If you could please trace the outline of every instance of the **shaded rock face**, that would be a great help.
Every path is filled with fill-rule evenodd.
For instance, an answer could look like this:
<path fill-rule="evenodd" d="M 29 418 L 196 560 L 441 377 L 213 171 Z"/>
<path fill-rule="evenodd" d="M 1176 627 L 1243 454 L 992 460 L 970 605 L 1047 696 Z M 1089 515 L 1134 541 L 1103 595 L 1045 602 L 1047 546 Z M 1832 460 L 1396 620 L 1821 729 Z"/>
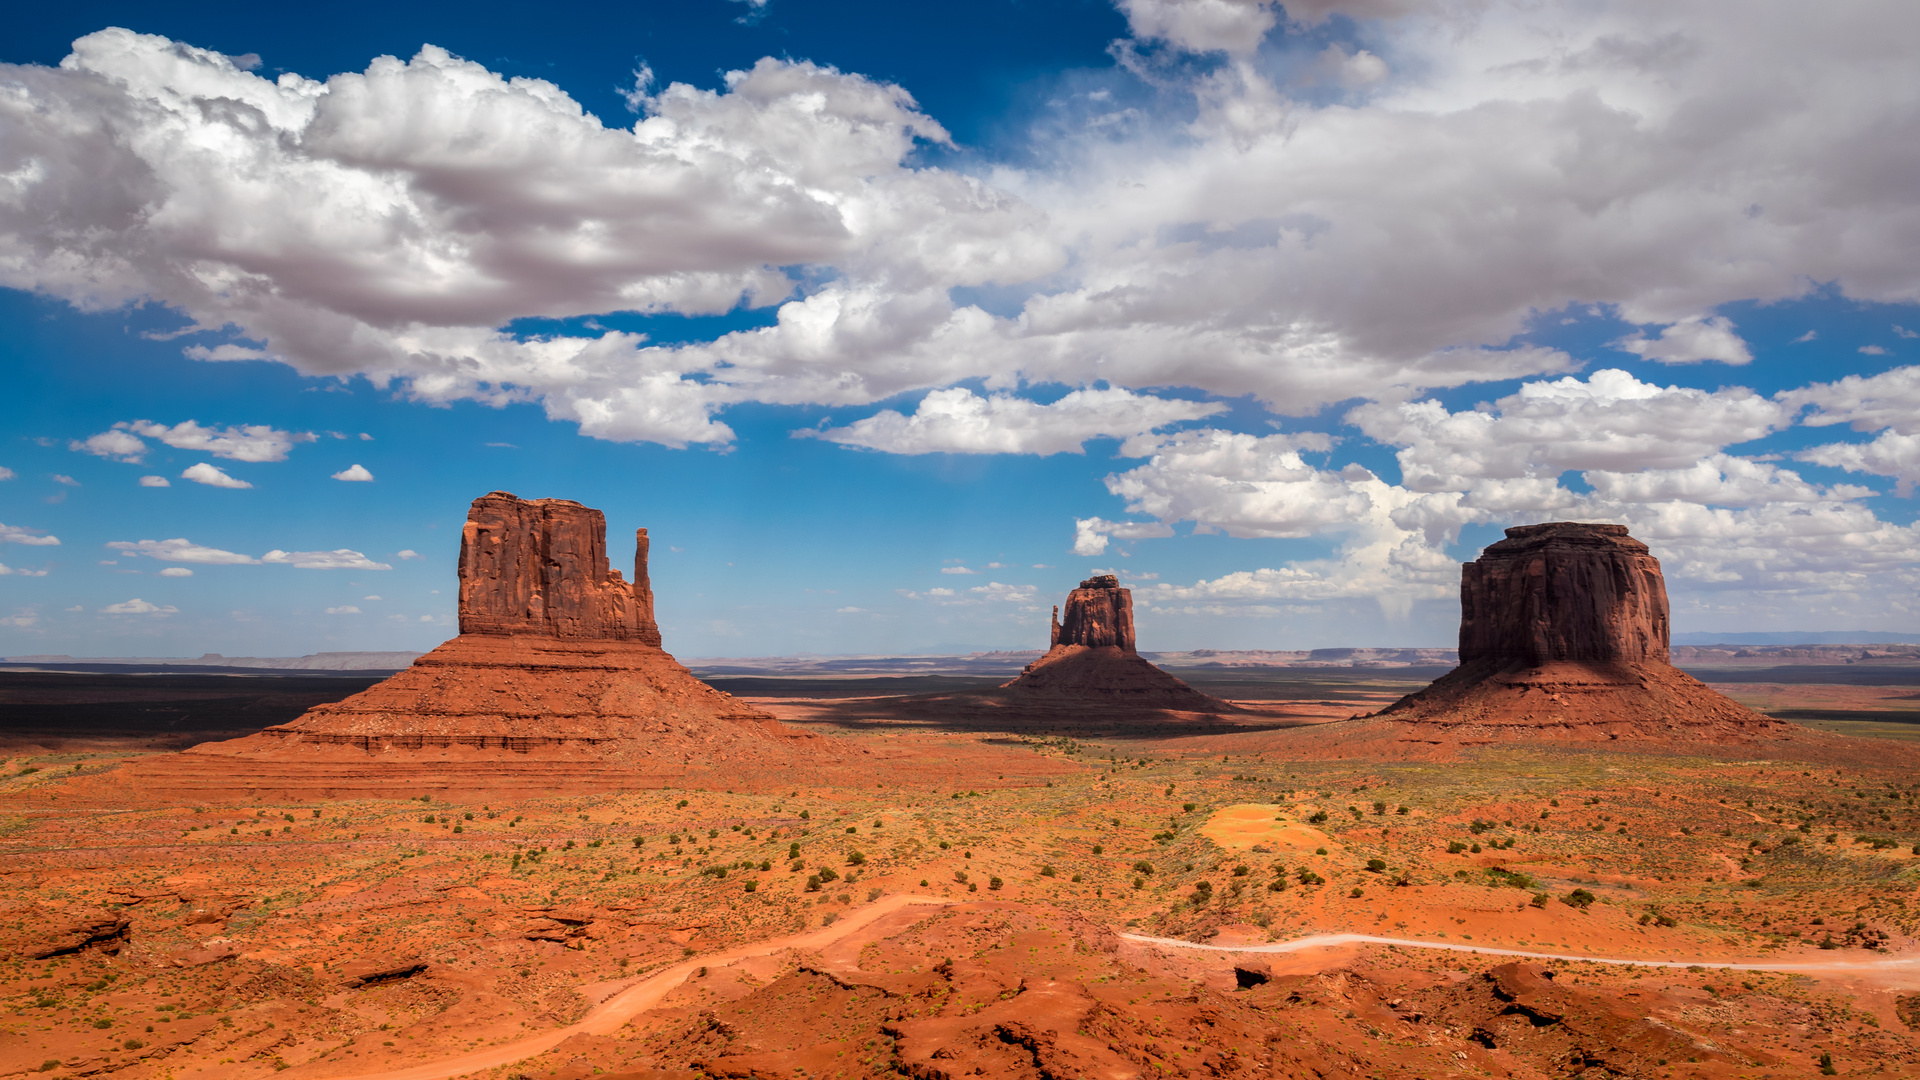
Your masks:
<path fill-rule="evenodd" d="M 567 640 L 635 641 L 660 646 L 647 568 L 649 542 L 645 528 L 637 531 L 633 581 L 629 583 L 609 565 L 604 514 L 567 499 L 522 500 L 498 490 L 473 501 L 463 533 L 459 567 L 459 625 L 461 634 L 505 635 L 530 634 Z"/>
<path fill-rule="evenodd" d="M 1075 645 L 1091 647 L 1116 647 L 1128 653 L 1136 652 L 1130 589 L 1120 588 L 1116 575 L 1103 575 L 1087 579 L 1069 594 L 1064 622 L 1059 618 L 1059 608 L 1055 609 L 1050 646 Z"/>
<path fill-rule="evenodd" d="M 1782 734 L 1788 726 L 1737 704 L 1669 663 L 1668 604 L 1659 562 L 1621 525 L 1556 522 L 1507 529 L 1507 538 L 1488 547 L 1478 560 L 1463 567 L 1459 667 L 1378 715 L 1420 730 L 1409 739 L 1445 738 L 1467 743 L 1519 738 L 1561 741 L 1680 740 L 1696 744 L 1741 743 Z"/>
<path fill-rule="evenodd" d="M 1669 639 L 1668 603 L 1659 561 L 1621 525 L 1555 522 L 1506 529 L 1507 538 L 1487 547 L 1477 561 L 1463 565 L 1459 654 L 1462 666 L 1485 661 L 1531 667 L 1557 662 L 1668 664 Z"/>

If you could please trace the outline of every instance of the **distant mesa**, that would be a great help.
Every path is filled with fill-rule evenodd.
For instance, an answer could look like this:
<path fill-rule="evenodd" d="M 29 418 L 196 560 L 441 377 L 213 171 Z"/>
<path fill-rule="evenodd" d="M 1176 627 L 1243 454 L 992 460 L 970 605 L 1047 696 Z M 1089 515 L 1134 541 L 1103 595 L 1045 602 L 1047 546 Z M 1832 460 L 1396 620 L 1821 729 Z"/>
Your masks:
<path fill-rule="evenodd" d="M 1621 525 L 1557 522 L 1514 527 L 1462 569 L 1459 667 L 1377 715 L 1415 729 L 1409 737 L 1443 733 L 1453 739 L 1549 738 L 1578 740 L 1675 739 L 1710 742 L 1743 742 L 1784 732 L 1788 726 L 1738 704 L 1670 665 L 1668 602 L 1660 563 Z"/>
<path fill-rule="evenodd" d="M 315 707 L 296 720 L 241 739 L 195 746 L 182 757 L 368 762 L 498 761 L 530 756 L 647 773 L 672 773 L 688 768 L 737 768 L 742 764 L 777 766 L 816 756 L 825 739 L 794 728 L 698 680 L 662 649 L 647 568 L 649 542 L 645 528 L 636 532 L 633 581 L 609 566 L 603 513 L 566 499 L 525 500 L 495 491 L 473 501 L 463 534 L 459 570 L 459 634 L 384 681 L 344 700 Z"/>
<path fill-rule="evenodd" d="M 1087 579 L 1069 593 L 1063 616 L 1059 607 L 1054 610 L 1049 651 L 996 691 L 997 695 L 1012 703 L 1134 708 L 1166 711 L 1212 713 L 1237 711 L 1233 705 L 1201 693 L 1137 655 L 1131 593 L 1120 586 L 1116 575 L 1102 575 Z"/>

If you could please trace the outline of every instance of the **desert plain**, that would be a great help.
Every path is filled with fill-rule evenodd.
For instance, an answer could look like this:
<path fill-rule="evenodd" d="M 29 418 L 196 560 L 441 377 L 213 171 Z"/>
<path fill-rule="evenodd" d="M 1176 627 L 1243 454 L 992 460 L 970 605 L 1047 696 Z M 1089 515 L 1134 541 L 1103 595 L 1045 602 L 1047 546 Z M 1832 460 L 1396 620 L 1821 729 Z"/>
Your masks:
<path fill-rule="evenodd" d="M 692 672 L 661 649 L 640 532 L 631 583 L 608 567 L 602 518 L 576 503 L 492 494 L 475 501 L 462 548 L 461 635 L 392 676 L 0 672 L 1 1075 L 154 1080 L 771 1077 L 1753 1077 L 1920 1075 L 1920 748 L 1912 743 L 1920 664 L 1912 650 L 1670 651 L 1658 562 L 1620 527 L 1553 524 L 1512 529 L 1462 579 L 1468 622 L 1458 657 L 1146 657 L 1136 652 L 1130 597 L 1111 576 L 1081 582 L 1044 653 L 846 666 L 723 663 Z"/>

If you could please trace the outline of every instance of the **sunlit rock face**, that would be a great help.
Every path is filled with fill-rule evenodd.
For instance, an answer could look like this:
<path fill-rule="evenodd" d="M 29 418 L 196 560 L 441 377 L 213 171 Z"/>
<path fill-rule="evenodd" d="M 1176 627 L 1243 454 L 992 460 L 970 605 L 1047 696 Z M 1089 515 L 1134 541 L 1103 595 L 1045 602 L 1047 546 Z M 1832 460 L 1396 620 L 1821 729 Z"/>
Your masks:
<path fill-rule="evenodd" d="M 1068 595 L 1063 621 L 1055 608 L 1051 646 L 1076 645 L 1091 647 L 1116 647 L 1128 653 L 1136 652 L 1131 595 L 1130 591 L 1120 587 L 1116 575 L 1103 575 L 1086 579 Z"/>
<path fill-rule="evenodd" d="M 1621 525 L 1554 522 L 1506 529 L 1506 539 L 1489 546 L 1475 562 L 1463 565 L 1459 655 L 1462 666 L 1487 661 L 1533 667 L 1555 662 L 1668 663 L 1669 637 L 1668 602 L 1659 561 Z"/>
<path fill-rule="evenodd" d="M 645 528 L 637 530 L 632 583 L 609 565 L 604 514 L 579 503 L 561 499 L 522 500 L 498 490 L 473 501 L 463 532 L 459 566 L 459 625 L 461 634 L 506 635 L 531 634 L 567 640 L 619 640 L 661 645 L 647 569 L 649 542 Z"/>

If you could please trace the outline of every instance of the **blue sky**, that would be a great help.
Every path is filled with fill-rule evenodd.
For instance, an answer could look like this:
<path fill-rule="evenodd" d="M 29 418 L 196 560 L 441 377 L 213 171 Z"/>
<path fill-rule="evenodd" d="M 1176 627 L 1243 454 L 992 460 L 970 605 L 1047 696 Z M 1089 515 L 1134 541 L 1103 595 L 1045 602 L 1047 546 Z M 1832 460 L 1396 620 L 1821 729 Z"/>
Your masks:
<path fill-rule="evenodd" d="M 325 649 L 428 648 L 451 633 L 458 531 L 468 500 L 491 489 L 576 499 L 606 511 L 615 538 L 648 526 L 667 646 L 683 657 L 1040 647 L 1049 606 L 1089 572 L 1116 570 L 1135 588 L 1143 649 L 1451 644 L 1458 565 L 1512 524 L 1558 517 L 1626 522 L 1665 561 L 1678 632 L 1919 631 L 1920 323 L 1920 203 L 1910 182 L 1920 133 L 1920 18 L 1906 5 L 1462 3 L 1403 0 L 1135 0 L 935 6 L 716 0 L 612 9 L 389 4 L 314 21 L 262 5 L 73 5 L 15 20 L 0 59 L 0 360 L 15 391 L 0 399 L 0 654 L 287 655 Z"/>

